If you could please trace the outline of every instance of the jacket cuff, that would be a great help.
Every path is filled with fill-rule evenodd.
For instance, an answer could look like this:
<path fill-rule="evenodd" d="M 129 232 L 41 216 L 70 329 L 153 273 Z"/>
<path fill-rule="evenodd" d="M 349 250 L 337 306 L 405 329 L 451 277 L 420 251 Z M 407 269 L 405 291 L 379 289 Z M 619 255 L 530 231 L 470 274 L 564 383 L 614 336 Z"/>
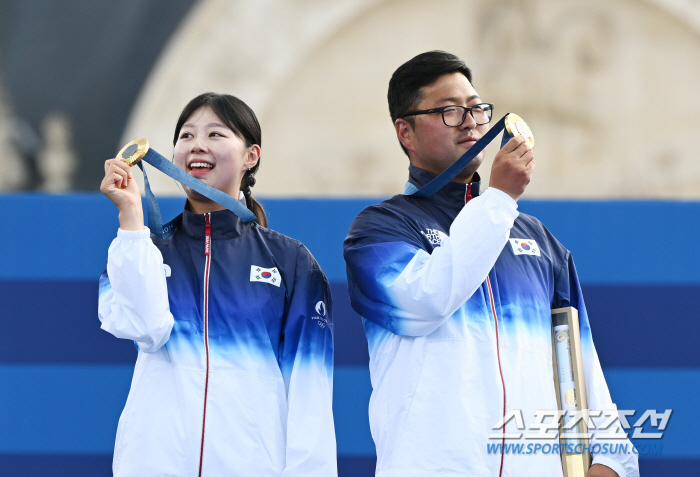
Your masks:
<path fill-rule="evenodd" d="M 489 197 L 493 200 L 501 204 L 511 208 L 517 209 L 518 206 L 516 201 L 508 194 L 494 187 L 490 187 L 479 196 L 485 197 Z"/>
<path fill-rule="evenodd" d="M 608 467 L 617 473 L 619 477 L 627 477 L 627 474 L 623 466 L 618 462 L 607 456 L 594 455 L 593 458 L 592 464 L 599 464 L 604 465 Z"/>
<path fill-rule="evenodd" d="M 118 229 L 118 233 L 117 235 L 120 239 L 129 240 L 150 239 L 150 230 L 144 226 L 144 229 L 139 231 L 127 231 L 120 228 Z"/>

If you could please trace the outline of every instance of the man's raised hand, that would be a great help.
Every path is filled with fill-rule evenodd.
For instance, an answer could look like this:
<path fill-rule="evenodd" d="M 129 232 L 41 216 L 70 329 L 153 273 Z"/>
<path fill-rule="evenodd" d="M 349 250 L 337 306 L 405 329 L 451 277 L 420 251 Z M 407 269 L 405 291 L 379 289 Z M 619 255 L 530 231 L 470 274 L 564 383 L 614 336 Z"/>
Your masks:
<path fill-rule="evenodd" d="M 496 188 L 510 195 L 516 202 L 524 192 L 531 179 L 535 164 L 532 148 L 526 138 L 522 136 L 515 136 L 509 140 L 503 148 L 496 155 L 492 166 L 489 186 Z"/>

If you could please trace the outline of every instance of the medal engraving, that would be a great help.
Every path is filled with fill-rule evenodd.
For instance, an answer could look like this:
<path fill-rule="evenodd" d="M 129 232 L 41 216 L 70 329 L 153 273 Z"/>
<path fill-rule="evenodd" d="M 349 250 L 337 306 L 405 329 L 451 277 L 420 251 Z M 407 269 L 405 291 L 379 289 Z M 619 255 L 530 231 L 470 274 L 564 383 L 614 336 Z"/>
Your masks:
<path fill-rule="evenodd" d="M 534 137 L 530 129 L 522 118 L 514 113 L 510 113 L 506 118 L 505 124 L 508 132 L 514 137 L 518 135 L 524 136 L 528 141 L 533 148 L 534 146 Z"/>
<path fill-rule="evenodd" d="M 117 155 L 117 157 L 125 159 L 128 165 L 132 166 L 142 159 L 146 154 L 150 147 L 148 141 L 143 138 L 137 138 L 124 146 Z"/>

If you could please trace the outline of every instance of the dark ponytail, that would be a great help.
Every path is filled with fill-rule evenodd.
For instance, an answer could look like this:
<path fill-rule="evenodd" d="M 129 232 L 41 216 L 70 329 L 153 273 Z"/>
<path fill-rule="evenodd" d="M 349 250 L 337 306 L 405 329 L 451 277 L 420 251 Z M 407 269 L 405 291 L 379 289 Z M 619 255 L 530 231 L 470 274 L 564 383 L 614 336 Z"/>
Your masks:
<path fill-rule="evenodd" d="M 251 189 L 255 184 L 256 180 L 254 176 L 257 171 L 260 161 L 259 159 L 258 162 L 254 167 L 247 170 L 242 179 L 240 188 L 243 193 L 244 194 L 247 208 L 253 212 L 258 219 L 259 226 L 268 227 L 268 222 L 266 214 L 262 205 L 252 196 Z"/>
<path fill-rule="evenodd" d="M 182 111 L 175 129 L 173 144 L 175 145 L 179 137 L 179 133 L 186 120 L 197 110 L 203 107 L 209 107 L 223 122 L 229 128 L 241 139 L 245 141 L 247 148 L 256 144 L 261 147 L 261 128 L 253 110 L 246 104 L 235 96 L 208 92 L 200 95 L 191 100 Z M 257 218 L 257 222 L 264 227 L 268 227 L 268 220 L 263 207 L 251 194 L 251 188 L 255 183 L 255 175 L 260 165 L 260 158 L 257 163 L 245 173 L 241 181 L 240 188 L 244 195 L 247 208 L 253 212 Z"/>

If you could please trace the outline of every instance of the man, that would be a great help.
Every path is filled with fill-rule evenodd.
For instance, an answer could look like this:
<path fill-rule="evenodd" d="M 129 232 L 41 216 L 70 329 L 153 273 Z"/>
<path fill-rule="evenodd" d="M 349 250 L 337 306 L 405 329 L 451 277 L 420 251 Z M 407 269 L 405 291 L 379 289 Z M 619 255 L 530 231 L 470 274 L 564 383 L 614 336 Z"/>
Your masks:
<path fill-rule="evenodd" d="M 521 411 L 527 425 L 533 422 L 536 410 L 557 409 L 553 380 L 550 309 L 574 305 L 579 311 L 582 345 L 589 409 L 615 411 L 591 339 L 589 324 L 571 255 L 537 219 L 517 212 L 517 202 L 530 181 L 535 164 L 532 148 L 522 136 L 513 137 L 495 157 L 488 189 L 482 194 L 477 170 L 483 159 L 483 152 L 443 188 L 430 197 L 399 195 L 364 210 L 355 220 L 343 247 L 353 308 L 362 316 L 369 346 L 373 392 L 369 409 L 371 430 L 377 450 L 377 477 L 470 476 L 562 476 L 561 456 L 555 452 L 524 455 L 488 452 L 488 444 L 503 444 L 502 438 L 488 439 L 495 425 L 513 411 Z M 400 144 L 410 161 L 409 182 L 419 189 L 441 173 L 488 131 L 493 106 L 482 101 L 472 84 L 470 70 L 457 56 L 434 50 L 417 56 L 397 69 L 389 83 L 389 108 Z M 637 457 L 630 453 L 596 454 L 587 477 L 638 477 Z M 522 239 L 528 240 L 530 252 L 518 247 Z M 508 422 L 506 432 L 519 432 L 513 422 Z M 527 444 L 540 441 L 504 441 Z M 591 446 L 603 440 L 593 437 Z"/>

